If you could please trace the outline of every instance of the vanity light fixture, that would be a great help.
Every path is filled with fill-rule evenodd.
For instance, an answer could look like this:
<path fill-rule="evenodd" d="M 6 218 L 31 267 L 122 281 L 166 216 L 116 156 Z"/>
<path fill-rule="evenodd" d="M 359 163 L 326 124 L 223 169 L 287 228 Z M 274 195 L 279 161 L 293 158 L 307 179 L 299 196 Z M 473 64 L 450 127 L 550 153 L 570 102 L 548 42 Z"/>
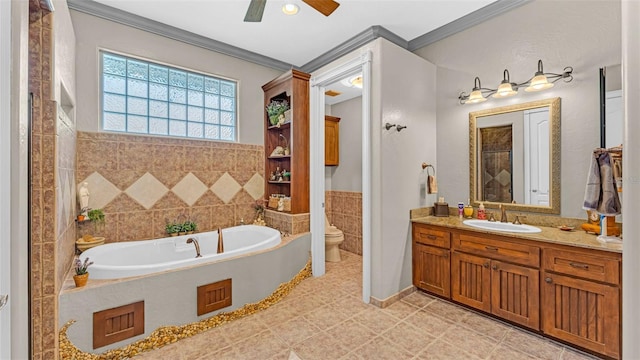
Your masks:
<path fill-rule="evenodd" d="M 341 81 L 342 85 L 353 88 L 353 87 L 358 88 L 362 88 L 363 86 L 363 78 L 361 74 L 360 74 L 346 78 Z"/>
<path fill-rule="evenodd" d="M 290 3 L 286 3 L 282 8 L 283 13 L 287 15 L 295 15 L 298 13 L 299 9 L 299 8 L 296 4 Z"/>
<path fill-rule="evenodd" d="M 573 81 L 573 67 L 569 66 L 564 68 L 563 73 L 544 73 L 542 60 L 538 60 L 538 69 L 534 76 L 526 81 L 521 83 L 511 82 L 509 73 L 506 68 L 503 73 L 503 80 L 497 89 L 487 88 L 483 88 L 478 77 L 474 78 L 474 86 L 470 95 L 465 92 L 460 93 L 458 97 L 460 104 L 475 103 L 486 101 L 488 96 L 496 98 L 502 98 L 517 95 L 518 89 L 526 86 L 525 91 L 530 92 L 541 91 L 553 87 L 555 82 L 561 79 L 567 83 Z"/>

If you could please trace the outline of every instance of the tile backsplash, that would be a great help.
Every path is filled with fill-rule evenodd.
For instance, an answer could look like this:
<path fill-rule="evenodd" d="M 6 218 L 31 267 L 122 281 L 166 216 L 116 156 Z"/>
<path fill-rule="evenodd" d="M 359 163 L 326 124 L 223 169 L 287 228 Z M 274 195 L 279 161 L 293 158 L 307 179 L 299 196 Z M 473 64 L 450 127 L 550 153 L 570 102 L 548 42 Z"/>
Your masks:
<path fill-rule="evenodd" d="M 88 233 L 106 237 L 106 242 L 114 242 L 160 238 L 165 236 L 165 224 L 169 221 L 190 219 L 198 223 L 198 232 L 236 225 L 243 219 L 246 223 L 255 219 L 255 201 L 264 197 L 264 177 L 263 146 L 209 141 L 123 134 L 77 132 L 77 185 L 87 182 L 90 194 L 89 207 L 104 209 L 106 222 L 103 230 L 97 229 L 90 222 L 79 225 L 79 236 Z"/>
<path fill-rule="evenodd" d="M 325 191 L 325 209 L 330 223 L 343 231 L 345 239 L 339 248 L 360 255 L 362 255 L 362 192 L 338 191 Z"/>

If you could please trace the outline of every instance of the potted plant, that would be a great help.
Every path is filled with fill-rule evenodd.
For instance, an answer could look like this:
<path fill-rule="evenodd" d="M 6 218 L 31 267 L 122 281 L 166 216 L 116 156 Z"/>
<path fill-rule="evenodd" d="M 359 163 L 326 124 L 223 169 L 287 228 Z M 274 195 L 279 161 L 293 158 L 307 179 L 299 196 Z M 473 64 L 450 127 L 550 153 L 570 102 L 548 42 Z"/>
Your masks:
<path fill-rule="evenodd" d="M 89 276 L 88 267 L 94 263 L 90 262 L 88 256 L 83 262 L 78 258 L 75 259 L 75 271 L 74 280 L 76 287 L 81 287 L 86 285 Z"/>
<path fill-rule="evenodd" d="M 92 209 L 88 211 L 87 215 L 88 219 L 94 223 L 95 231 L 100 233 L 104 226 L 105 220 L 105 215 L 102 209 Z"/>
<path fill-rule="evenodd" d="M 166 233 L 170 235 L 171 236 L 177 236 L 179 231 L 181 230 L 181 226 L 177 224 L 174 222 L 170 223 L 167 223 L 165 227 Z"/>
<path fill-rule="evenodd" d="M 271 125 L 277 125 L 284 122 L 284 112 L 290 108 L 287 100 L 272 100 L 266 107 L 266 109 Z M 282 120 L 281 118 L 282 115 Z"/>
<path fill-rule="evenodd" d="M 197 229 L 197 225 L 195 222 L 191 221 L 186 221 L 182 226 L 183 230 L 186 231 L 187 234 L 193 234 Z"/>

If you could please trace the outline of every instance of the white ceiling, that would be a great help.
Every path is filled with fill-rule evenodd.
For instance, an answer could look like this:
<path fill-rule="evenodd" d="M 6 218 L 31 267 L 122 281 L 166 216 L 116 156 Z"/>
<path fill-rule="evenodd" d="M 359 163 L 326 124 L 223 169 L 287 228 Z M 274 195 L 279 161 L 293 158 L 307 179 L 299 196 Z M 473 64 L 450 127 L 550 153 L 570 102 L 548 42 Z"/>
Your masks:
<path fill-rule="evenodd" d="M 300 67 L 374 25 L 379 25 L 408 41 L 438 28 L 493 2 L 493 0 L 338 0 L 340 5 L 332 15 L 326 17 L 299 0 L 290 0 L 301 8 L 296 16 L 287 16 L 280 10 L 285 0 L 268 0 L 261 23 L 249 23 L 243 21 L 250 0 L 94 0 L 100 3 L 206 37 Z"/>

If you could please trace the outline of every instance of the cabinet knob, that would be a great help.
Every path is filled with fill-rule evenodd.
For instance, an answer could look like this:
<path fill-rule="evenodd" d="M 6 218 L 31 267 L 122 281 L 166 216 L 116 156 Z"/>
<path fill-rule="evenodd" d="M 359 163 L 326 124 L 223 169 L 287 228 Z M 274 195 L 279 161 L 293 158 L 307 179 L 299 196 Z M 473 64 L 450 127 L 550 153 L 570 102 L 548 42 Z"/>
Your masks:
<path fill-rule="evenodd" d="M 447 259 L 449 256 L 448 252 L 447 254 L 446 252 L 443 256 L 443 258 Z"/>
<path fill-rule="evenodd" d="M 552 284 L 552 279 L 550 277 L 546 277 L 545 280 L 545 282 L 550 284 L 551 282 Z"/>
<path fill-rule="evenodd" d="M 489 268 L 489 263 L 488 262 L 483 265 L 485 268 Z"/>
<path fill-rule="evenodd" d="M 493 270 L 497 270 L 498 268 L 498 266 L 494 264 L 492 267 Z"/>

